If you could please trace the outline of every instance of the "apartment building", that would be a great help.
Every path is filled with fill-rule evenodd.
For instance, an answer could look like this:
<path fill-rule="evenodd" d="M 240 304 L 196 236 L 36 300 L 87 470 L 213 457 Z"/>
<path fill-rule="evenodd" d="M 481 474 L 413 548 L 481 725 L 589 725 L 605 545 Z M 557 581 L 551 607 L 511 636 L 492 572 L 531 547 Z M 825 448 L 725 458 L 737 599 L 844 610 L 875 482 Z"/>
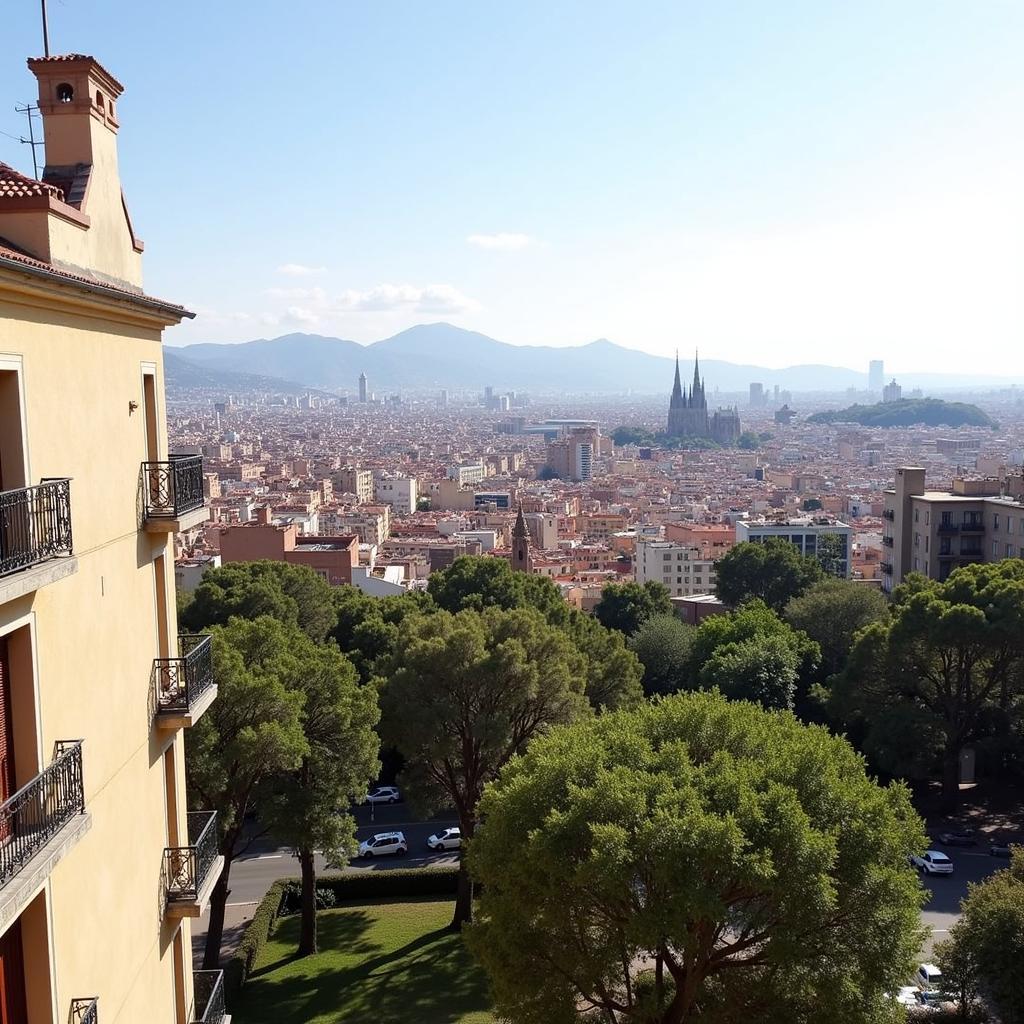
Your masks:
<path fill-rule="evenodd" d="M 774 538 L 791 541 L 803 556 L 814 557 L 819 553 L 823 537 L 837 537 L 841 546 L 839 557 L 839 576 L 851 576 L 853 531 L 850 526 L 838 520 L 822 516 L 808 516 L 754 521 L 740 520 L 735 523 L 737 543 L 751 542 L 759 543 L 769 538 Z"/>
<path fill-rule="evenodd" d="M 923 467 L 902 467 L 897 470 L 894 488 L 885 491 L 882 579 L 883 590 L 890 593 L 911 572 L 919 572 L 932 579 L 943 580 L 958 567 L 976 562 L 998 561 L 1004 558 L 1024 557 L 1024 498 L 1006 493 L 1008 481 L 955 479 L 951 491 L 926 490 Z"/>
<path fill-rule="evenodd" d="M 664 584 L 673 598 L 714 592 L 716 582 L 715 561 L 701 548 L 666 540 L 643 537 L 637 537 L 634 561 L 635 581 L 641 584 L 652 581 Z"/>
<path fill-rule="evenodd" d="M 185 810 L 184 735 L 216 698 L 209 638 L 177 636 L 173 568 L 173 537 L 205 520 L 202 457 L 169 454 L 165 424 L 162 331 L 192 314 L 142 291 L 142 249 L 122 194 L 116 155 L 121 84 L 92 57 L 72 55 L 31 60 L 45 139 L 45 169 L 38 181 L 0 163 L 0 1021 L 27 1024 L 225 1021 L 222 972 L 193 972 L 190 920 L 202 913 L 220 869 L 215 815 Z"/>
<path fill-rule="evenodd" d="M 341 493 L 355 494 L 359 504 L 365 504 L 371 502 L 374 496 L 374 486 L 373 475 L 371 471 L 350 467 L 346 467 L 337 471 L 331 479 Z"/>
<path fill-rule="evenodd" d="M 382 476 L 375 481 L 375 501 L 390 505 L 395 515 L 410 515 L 416 510 L 417 500 L 417 482 L 416 478 L 402 476 Z"/>

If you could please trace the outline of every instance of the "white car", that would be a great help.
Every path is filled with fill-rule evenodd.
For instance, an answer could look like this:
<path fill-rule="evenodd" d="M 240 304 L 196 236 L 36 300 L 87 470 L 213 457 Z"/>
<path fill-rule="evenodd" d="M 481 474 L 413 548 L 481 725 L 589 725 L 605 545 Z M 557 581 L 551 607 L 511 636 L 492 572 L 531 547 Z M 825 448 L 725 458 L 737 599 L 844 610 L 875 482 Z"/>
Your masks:
<path fill-rule="evenodd" d="M 377 834 L 360 843 L 358 855 L 361 859 L 385 855 L 405 855 L 408 850 L 407 841 L 402 831 Z"/>
<path fill-rule="evenodd" d="M 398 788 L 393 786 L 378 786 L 369 793 L 364 802 L 367 804 L 393 804 L 401 801 L 401 794 Z"/>
<path fill-rule="evenodd" d="M 920 872 L 930 875 L 949 875 L 953 873 L 953 863 L 945 854 L 935 850 L 926 850 L 921 856 L 913 855 L 909 858 L 911 866 L 915 867 Z"/>
<path fill-rule="evenodd" d="M 901 986 L 899 990 L 891 998 L 898 1004 L 907 1007 L 912 1007 L 917 1005 L 917 996 L 919 989 L 915 986 Z"/>
<path fill-rule="evenodd" d="M 941 972 L 937 966 L 931 963 L 921 963 L 915 975 L 915 980 L 919 988 L 926 992 L 932 992 L 937 991 L 940 987 L 942 976 Z"/>
<path fill-rule="evenodd" d="M 459 827 L 451 827 L 442 830 L 438 833 L 432 835 L 427 839 L 426 844 L 432 851 L 443 851 L 460 849 L 461 845 L 461 832 Z"/>

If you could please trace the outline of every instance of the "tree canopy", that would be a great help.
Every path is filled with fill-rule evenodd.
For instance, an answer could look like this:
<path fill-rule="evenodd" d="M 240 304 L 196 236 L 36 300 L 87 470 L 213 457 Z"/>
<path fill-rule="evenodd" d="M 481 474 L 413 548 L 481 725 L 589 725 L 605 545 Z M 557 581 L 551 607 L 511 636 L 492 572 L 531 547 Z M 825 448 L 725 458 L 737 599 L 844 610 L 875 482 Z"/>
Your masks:
<path fill-rule="evenodd" d="M 820 648 L 807 635 L 792 628 L 761 601 L 755 599 L 726 615 L 709 616 L 694 633 L 690 650 L 688 676 L 692 685 L 707 689 L 717 688 L 732 699 L 751 700 L 768 707 L 793 709 L 798 691 L 798 682 L 802 682 L 804 691 L 814 676 L 820 660 Z"/>
<path fill-rule="evenodd" d="M 734 608 L 751 599 L 760 599 L 777 612 L 781 612 L 788 602 L 804 593 L 825 575 L 817 559 L 801 555 L 793 544 L 783 539 L 769 538 L 762 542 L 744 542 L 733 547 L 716 564 L 717 583 L 715 592 L 727 604 Z"/>
<path fill-rule="evenodd" d="M 865 426 L 882 427 L 905 426 L 924 424 L 932 426 L 994 426 L 994 421 L 976 405 L 958 402 L 952 402 L 931 398 L 918 399 L 905 399 L 895 402 L 886 402 L 869 405 L 855 404 L 844 409 L 823 411 L 811 415 L 806 419 L 812 423 L 857 423 Z"/>
<path fill-rule="evenodd" d="M 381 684 L 382 738 L 397 748 L 407 760 L 402 782 L 414 804 L 425 811 L 454 805 L 465 841 L 473 837 L 478 819 L 477 806 L 485 784 L 495 778 L 499 769 L 546 728 L 591 713 L 584 693 L 586 661 L 565 631 L 548 624 L 537 609 L 509 609 L 491 608 L 438 613 L 409 620 L 401 633 Z M 472 919 L 472 890 L 467 873 L 462 871 L 453 925 Z"/>
<path fill-rule="evenodd" d="M 633 582 L 617 583 L 608 583 L 602 588 L 601 597 L 594 610 L 595 617 L 606 628 L 619 630 L 628 637 L 633 635 L 645 621 L 655 615 L 671 614 L 673 610 L 668 588 L 656 581 L 648 581 L 642 584 Z"/>
<path fill-rule="evenodd" d="M 538 575 L 514 571 L 506 559 L 489 556 L 464 556 L 457 558 L 449 567 L 429 575 L 428 592 L 438 608 L 454 613 L 466 609 L 479 610 L 490 607 L 505 609 L 532 607 L 541 612 L 551 624 L 562 625 L 568 622 L 569 608 L 558 589 L 550 579 Z"/>
<path fill-rule="evenodd" d="M 931 737 L 941 758 L 944 805 L 948 811 L 956 808 L 959 792 L 959 759 L 963 749 L 999 729 L 1005 730 L 1010 717 L 1019 720 L 1024 696 L 1024 562 L 1018 558 L 961 567 L 942 583 L 912 573 L 895 592 L 890 620 L 869 625 L 858 634 L 843 675 L 835 680 L 829 700 L 830 714 L 839 725 L 862 737 L 865 748 L 884 770 L 892 771 L 904 765 L 889 763 L 885 755 L 891 751 L 904 760 L 908 752 L 928 756 Z"/>
<path fill-rule="evenodd" d="M 229 564 L 207 571 L 192 597 L 179 612 L 180 623 L 187 629 L 198 632 L 215 625 L 225 625 L 233 615 L 251 619 L 265 614 L 286 623 L 295 623 L 315 641 L 321 642 L 336 625 L 331 586 L 308 567 L 265 560 Z"/>
<path fill-rule="evenodd" d="M 791 600 L 785 607 L 783 617 L 792 627 L 805 633 L 820 646 L 822 675 L 826 678 L 840 672 L 844 668 L 857 632 L 874 622 L 884 622 L 888 617 L 888 603 L 884 595 L 874 588 L 846 580 L 828 579 L 817 583 L 802 595 Z"/>
<path fill-rule="evenodd" d="M 868 1024 L 884 1019 L 886 993 L 902 982 L 919 947 L 922 892 L 906 858 L 927 841 L 904 786 L 881 787 L 867 777 L 862 760 L 845 741 L 790 717 L 703 693 L 682 694 L 552 730 L 506 767 L 480 803 L 481 826 L 467 853 L 472 874 L 482 883 L 477 919 L 466 937 L 490 977 L 498 1014 L 514 1024 L 560 1024 L 611 1019 L 649 1024 L 733 1024 L 742 1020 Z"/>
<path fill-rule="evenodd" d="M 643 666 L 643 691 L 648 696 L 669 694 L 688 688 L 688 670 L 691 647 L 695 630 L 670 614 L 656 614 L 646 619 L 636 632 L 629 638 L 629 647 L 636 654 Z"/>

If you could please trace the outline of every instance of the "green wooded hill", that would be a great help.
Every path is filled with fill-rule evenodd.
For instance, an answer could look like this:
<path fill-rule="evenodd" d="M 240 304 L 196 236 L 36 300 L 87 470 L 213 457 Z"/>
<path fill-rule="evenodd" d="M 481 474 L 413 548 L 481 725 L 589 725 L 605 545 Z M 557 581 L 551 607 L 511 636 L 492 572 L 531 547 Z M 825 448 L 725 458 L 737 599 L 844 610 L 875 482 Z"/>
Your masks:
<path fill-rule="evenodd" d="M 898 402 L 869 405 L 855 404 L 844 409 L 819 412 L 808 417 L 808 421 L 817 423 L 854 422 L 865 426 L 884 427 L 895 427 L 915 425 L 944 426 L 954 427 L 969 426 L 994 427 L 995 423 L 983 410 L 972 404 L 927 398 L 902 400 Z"/>

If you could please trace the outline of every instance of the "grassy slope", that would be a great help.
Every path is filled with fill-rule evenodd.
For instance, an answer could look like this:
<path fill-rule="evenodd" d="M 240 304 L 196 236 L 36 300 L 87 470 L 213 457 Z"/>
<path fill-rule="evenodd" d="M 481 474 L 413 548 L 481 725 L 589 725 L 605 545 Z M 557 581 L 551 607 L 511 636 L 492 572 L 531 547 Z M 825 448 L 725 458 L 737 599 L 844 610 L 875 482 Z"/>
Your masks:
<path fill-rule="evenodd" d="M 479 968 L 473 963 L 459 936 L 445 931 L 454 907 L 450 900 L 442 899 L 343 907 L 319 914 L 319 943 L 321 951 L 316 957 L 294 959 L 298 936 L 298 915 L 280 920 L 253 975 L 244 988 L 232 1017 L 236 1024 L 342 1024 L 383 1024 L 408 1020 L 417 1024 L 491 1024 L 493 1018 L 487 1009 L 489 1003 L 485 980 Z"/>

